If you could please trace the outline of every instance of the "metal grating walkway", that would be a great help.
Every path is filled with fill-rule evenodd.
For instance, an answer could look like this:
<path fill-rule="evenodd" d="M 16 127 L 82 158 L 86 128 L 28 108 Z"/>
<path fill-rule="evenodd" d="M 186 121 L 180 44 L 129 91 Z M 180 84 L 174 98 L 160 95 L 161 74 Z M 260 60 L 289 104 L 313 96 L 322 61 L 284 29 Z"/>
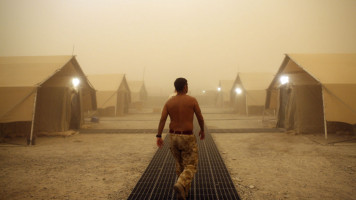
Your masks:
<path fill-rule="evenodd" d="M 198 128 L 194 131 L 197 138 L 199 156 L 198 169 L 191 186 L 188 198 L 187 199 L 193 200 L 207 199 L 205 200 L 234 199 L 240 199 L 235 188 L 228 171 L 212 138 L 207 129 L 205 138 L 202 142 L 198 137 L 199 127 L 196 122 L 193 126 Z M 130 195 L 128 199 L 130 200 L 153 199 L 160 199 L 165 200 L 172 199 L 176 199 L 173 188 L 173 186 L 176 180 L 175 169 L 175 161 L 169 150 L 169 137 L 166 136 L 164 140 L 164 147 L 158 150 Z"/>

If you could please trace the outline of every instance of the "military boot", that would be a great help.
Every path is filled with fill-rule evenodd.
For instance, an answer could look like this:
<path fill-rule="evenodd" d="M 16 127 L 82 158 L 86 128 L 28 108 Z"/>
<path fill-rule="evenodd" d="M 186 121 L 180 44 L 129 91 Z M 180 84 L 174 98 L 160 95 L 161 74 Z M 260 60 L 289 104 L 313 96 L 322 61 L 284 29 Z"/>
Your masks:
<path fill-rule="evenodd" d="M 174 184 L 174 189 L 176 193 L 177 197 L 178 200 L 184 200 L 186 199 L 186 195 L 184 186 L 182 184 L 178 183 Z"/>

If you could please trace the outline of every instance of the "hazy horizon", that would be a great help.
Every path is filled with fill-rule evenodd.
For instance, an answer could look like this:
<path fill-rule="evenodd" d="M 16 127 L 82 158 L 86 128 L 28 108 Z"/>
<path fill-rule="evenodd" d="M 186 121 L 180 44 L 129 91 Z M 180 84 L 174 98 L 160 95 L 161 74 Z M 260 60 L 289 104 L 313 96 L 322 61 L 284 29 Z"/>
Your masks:
<path fill-rule="evenodd" d="M 181 1 L 149 0 L 88 1 L 80 0 L 63 1 L 49 0 L 0 0 L 0 56 L 66 55 L 77 55 L 77 60 L 86 74 L 105 73 L 125 73 L 128 80 L 144 80 L 150 94 L 170 94 L 173 90 L 173 82 L 178 76 L 187 78 L 193 95 L 203 90 L 215 90 L 220 80 L 233 80 L 239 72 L 265 72 L 276 73 L 286 53 L 356 53 L 356 0 L 257 0 L 253 1 L 231 0 L 224 1 L 210 0 L 185 0 Z"/>

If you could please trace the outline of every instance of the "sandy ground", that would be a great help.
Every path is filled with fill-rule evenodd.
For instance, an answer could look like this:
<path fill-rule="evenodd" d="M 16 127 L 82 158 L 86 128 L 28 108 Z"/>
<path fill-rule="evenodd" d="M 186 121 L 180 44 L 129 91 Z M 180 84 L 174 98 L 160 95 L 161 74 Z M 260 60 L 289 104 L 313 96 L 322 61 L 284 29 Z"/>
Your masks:
<path fill-rule="evenodd" d="M 283 133 L 248 133 L 240 134 L 232 133 L 222 134 L 213 134 L 214 139 L 234 182 L 239 194 L 242 199 L 262 199 L 266 200 L 287 199 L 356 199 L 356 143 L 336 143 L 332 145 L 323 145 L 312 141 L 308 136 L 294 135 L 290 135 Z"/>
<path fill-rule="evenodd" d="M 38 138 L 36 145 L 31 147 L 17 146 L 4 144 L 0 145 L 0 199 L 8 200 L 13 199 L 106 199 L 126 199 L 149 163 L 156 150 L 154 136 L 149 134 L 78 134 L 68 137 L 44 137 Z"/>
<path fill-rule="evenodd" d="M 25 142 L 23 138 L 0 144 L 0 199 L 126 199 L 148 165 L 156 150 L 155 143 L 155 133 L 135 134 L 118 134 L 93 133 L 89 134 L 77 134 L 67 137 L 39 137 L 35 146 L 29 147 L 13 144 Z M 327 144 L 319 137 L 281 133 L 213 133 L 213 137 L 227 166 L 238 191 L 242 199 L 356 199 L 356 143 L 347 142 Z M 103 120 L 98 124 L 88 125 L 94 128 L 157 128 L 159 114 L 132 114 L 124 117 Z M 240 120 L 233 114 L 205 114 L 206 122 L 209 128 L 232 128 L 259 126 L 264 124 L 254 118 Z"/>

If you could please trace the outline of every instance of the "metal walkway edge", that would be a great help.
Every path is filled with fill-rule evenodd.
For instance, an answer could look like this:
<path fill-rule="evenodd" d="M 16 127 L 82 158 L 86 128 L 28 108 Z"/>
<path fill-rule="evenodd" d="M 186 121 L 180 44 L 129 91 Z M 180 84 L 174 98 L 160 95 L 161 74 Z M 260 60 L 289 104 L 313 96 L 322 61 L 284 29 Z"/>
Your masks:
<path fill-rule="evenodd" d="M 199 156 L 198 169 L 193 180 L 189 194 L 187 199 L 192 200 L 223 200 L 240 199 L 229 173 L 215 144 L 212 137 L 207 129 L 206 130 L 205 140 L 200 140 L 198 135 L 199 129 L 197 128 L 194 131 L 197 138 Z M 173 186 L 176 180 L 175 167 L 175 161 L 169 149 L 169 139 L 168 134 L 164 140 L 164 146 L 160 149 L 158 149 L 145 171 L 133 190 L 128 199 L 131 200 L 151 199 L 157 200 L 161 199 L 163 200 L 176 199 L 173 188 Z M 195 122 L 194 127 L 200 127 Z"/>

